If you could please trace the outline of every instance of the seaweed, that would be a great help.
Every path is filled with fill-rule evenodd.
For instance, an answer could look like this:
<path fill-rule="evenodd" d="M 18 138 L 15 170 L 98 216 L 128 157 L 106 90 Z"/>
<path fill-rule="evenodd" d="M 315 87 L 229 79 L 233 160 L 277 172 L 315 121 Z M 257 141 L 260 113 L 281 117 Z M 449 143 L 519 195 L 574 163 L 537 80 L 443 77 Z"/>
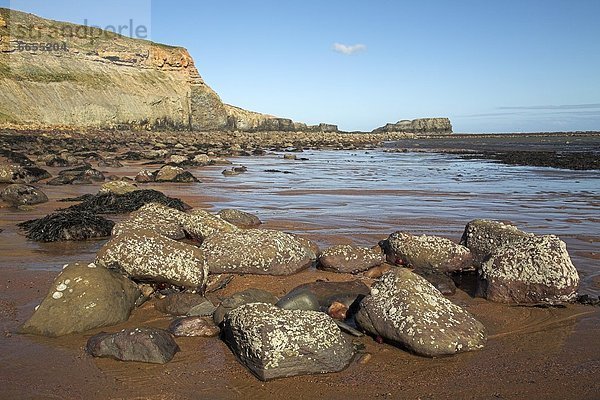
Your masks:
<path fill-rule="evenodd" d="M 30 220 L 23 222 L 17 225 L 26 231 L 26 237 L 31 240 L 45 242 L 65 241 L 72 240 L 81 241 L 93 238 L 110 236 L 113 227 L 115 223 L 103 217 L 84 211 L 70 211 L 65 210 L 50 214 L 43 218 Z"/>
<path fill-rule="evenodd" d="M 144 205 L 150 203 L 158 203 L 182 211 L 192 208 L 179 199 L 169 197 L 158 191 L 150 189 L 138 190 L 119 195 L 112 193 L 99 193 L 95 195 L 86 195 L 76 198 L 63 199 L 62 201 L 83 201 L 79 204 L 63 209 L 69 211 L 82 211 L 100 214 L 121 214 L 135 211 Z"/>

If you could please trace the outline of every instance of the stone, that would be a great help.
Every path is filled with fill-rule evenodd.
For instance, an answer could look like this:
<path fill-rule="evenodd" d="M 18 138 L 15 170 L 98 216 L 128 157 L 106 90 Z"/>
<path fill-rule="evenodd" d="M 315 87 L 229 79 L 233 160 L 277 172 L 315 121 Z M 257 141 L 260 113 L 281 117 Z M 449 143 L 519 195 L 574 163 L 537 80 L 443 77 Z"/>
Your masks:
<path fill-rule="evenodd" d="M 515 226 L 498 221 L 480 219 L 476 219 L 467 224 L 461 239 L 460 244 L 470 249 L 473 259 L 473 263 L 476 268 L 480 268 L 483 262 L 487 260 L 493 251 L 505 245 L 518 242 L 524 239 L 531 238 L 533 235 L 520 230 Z"/>
<path fill-rule="evenodd" d="M 208 237 L 216 233 L 223 232 L 235 232 L 239 229 L 234 225 L 222 219 L 218 216 L 213 215 L 201 209 L 194 209 L 184 216 L 181 221 L 182 227 L 190 236 L 198 240 L 203 241 Z"/>
<path fill-rule="evenodd" d="M 444 273 L 431 269 L 422 268 L 413 270 L 416 274 L 423 277 L 444 295 L 454 295 L 456 291 L 456 285 L 451 277 L 450 277 Z"/>
<path fill-rule="evenodd" d="M 486 338 L 484 326 L 466 311 L 446 298 L 426 280 L 405 268 L 396 268 L 382 276 L 380 280 L 374 284 L 369 295 L 362 300 L 356 318 L 361 327 L 370 333 L 399 344 L 418 355 L 436 357 L 480 349 L 485 346 Z"/>
<path fill-rule="evenodd" d="M 45 193 L 33 186 L 22 184 L 12 184 L 4 188 L 0 193 L 0 198 L 15 207 L 26 205 L 34 205 L 47 202 L 48 198 Z"/>
<path fill-rule="evenodd" d="M 176 167 L 169 165 L 165 165 L 156 173 L 155 180 L 157 182 L 179 182 L 183 183 L 192 182 L 197 182 L 197 179 L 189 172 L 180 167 Z"/>
<path fill-rule="evenodd" d="M 19 183 L 30 184 L 45 179 L 52 177 L 46 170 L 33 166 L 24 166 L 9 164 L 0 164 L 0 183 Z"/>
<path fill-rule="evenodd" d="M 116 224 L 112 230 L 112 235 L 117 236 L 126 232 L 141 230 L 150 231 L 163 236 L 176 240 L 182 239 L 186 237 L 181 221 L 186 218 L 186 214 L 173 208 L 157 203 L 148 203 L 131 213 L 130 218 Z"/>
<path fill-rule="evenodd" d="M 284 154 L 283 158 L 286 160 L 296 160 L 297 158 L 298 157 L 294 154 Z"/>
<path fill-rule="evenodd" d="M 232 232 L 218 232 L 206 238 L 201 247 L 206 257 L 211 273 L 261 274 L 271 275 L 291 275 L 312 265 L 311 252 L 292 236 L 283 232 L 268 230 L 249 229 Z"/>
<path fill-rule="evenodd" d="M 432 133 L 437 134 L 448 134 L 452 133 L 452 126 L 450 120 L 447 118 L 420 118 L 422 119 L 408 120 L 402 120 L 392 124 L 387 124 L 384 126 L 373 130 L 372 133 L 397 132 L 406 132 L 422 134 Z"/>
<path fill-rule="evenodd" d="M 213 314 L 213 320 L 219 326 L 223 320 L 225 315 L 230 311 L 245 304 L 254 303 L 259 303 L 274 304 L 278 302 L 278 298 L 270 292 L 254 288 L 250 288 L 232 295 L 222 300 L 222 301 Z"/>
<path fill-rule="evenodd" d="M 472 257 L 468 248 L 457 244 L 445 238 L 434 236 L 423 235 L 419 236 L 414 236 L 408 233 L 399 231 L 390 235 L 386 241 L 382 242 L 383 247 L 385 251 L 389 262 L 409 266 L 417 269 L 422 268 L 434 269 L 443 272 L 448 272 L 457 271 L 470 268 L 472 265 Z"/>
<path fill-rule="evenodd" d="M 155 178 L 154 174 L 150 171 L 146 169 L 145 169 L 143 170 L 142 170 L 136 175 L 134 179 L 136 182 L 143 183 L 154 182 Z"/>
<path fill-rule="evenodd" d="M 136 284 L 119 274 L 95 264 L 73 263 L 67 265 L 55 279 L 48 293 L 34 313 L 21 328 L 21 332 L 39 335 L 55 337 L 75 333 L 84 332 L 95 328 L 114 325 L 127 320 L 140 293 Z"/>
<path fill-rule="evenodd" d="M 193 163 L 198 165 L 199 166 L 205 166 L 210 164 L 211 162 L 210 158 L 208 155 L 204 154 L 199 154 L 195 156 L 192 161 Z"/>
<path fill-rule="evenodd" d="M 326 312 L 332 303 L 336 302 L 344 304 L 349 308 L 358 301 L 370 292 L 369 287 L 357 280 L 344 282 L 332 282 L 320 281 L 303 284 L 296 287 L 289 292 L 278 301 L 276 306 L 287 309 L 299 309 L 321 311 Z"/>
<path fill-rule="evenodd" d="M 188 293 L 182 293 L 176 292 L 156 301 L 154 305 L 157 310 L 163 313 L 178 316 L 184 316 L 195 306 L 202 304 L 209 300 L 198 294 Z"/>
<path fill-rule="evenodd" d="M 322 252 L 319 257 L 317 267 L 320 269 L 334 272 L 354 274 L 365 271 L 372 267 L 385 263 L 386 257 L 381 247 L 377 246 L 371 248 L 348 245 L 337 245 L 329 248 Z"/>
<path fill-rule="evenodd" d="M 121 195 L 138 190 L 137 186 L 129 182 L 123 181 L 117 180 L 119 181 L 113 181 L 105 183 L 102 185 L 99 191 L 101 193 L 112 193 L 117 195 Z"/>
<path fill-rule="evenodd" d="M 97 254 L 96 262 L 101 265 L 121 269 L 134 279 L 168 283 L 179 286 L 194 288 L 202 287 L 206 283 L 208 268 L 203 252 L 195 246 L 173 240 L 150 231 L 130 231 L 117 236 L 104 245 Z"/>
<path fill-rule="evenodd" d="M 211 337 L 218 336 L 220 332 L 220 328 L 216 325 L 211 317 L 195 316 L 188 316 L 190 317 L 179 318 L 171 322 L 168 329 L 175 337 L 179 337 L 183 336 L 188 337 Z"/>
<path fill-rule="evenodd" d="M 180 164 L 187 163 L 189 160 L 187 156 L 177 155 L 171 155 L 167 161 L 167 163 L 171 164 L 175 164 L 179 165 Z"/>
<path fill-rule="evenodd" d="M 188 316 L 208 316 L 212 317 L 217 308 L 213 303 L 208 300 L 196 305 L 189 309 L 189 311 L 185 314 Z"/>
<path fill-rule="evenodd" d="M 149 363 L 162 364 L 169 362 L 180 349 L 169 332 L 156 328 L 144 328 L 125 329 L 116 333 L 105 333 L 103 332 L 91 337 L 88 341 L 86 347 L 86 352 L 95 357 L 104 357 L 111 358 L 122 361 L 133 361 Z"/>
<path fill-rule="evenodd" d="M 564 242 L 554 235 L 532 237 L 508 244 L 493 251 L 487 261 L 483 263 L 479 272 L 477 293 L 488 300 L 505 303 L 557 303 L 571 301 L 576 297 L 579 280 L 579 275 L 571 260 Z"/>
<path fill-rule="evenodd" d="M 234 209 L 224 209 L 219 211 L 218 215 L 221 219 L 226 221 L 240 228 L 254 228 L 260 226 L 262 223 L 260 219 L 256 216 L 252 214 L 242 211 Z"/>
<path fill-rule="evenodd" d="M 325 373 L 341 371 L 348 366 L 354 355 L 352 344 L 344 337 L 335 322 L 324 313 L 300 310 L 283 310 L 268 304 L 254 303 L 235 308 L 226 315 L 223 325 L 223 337 L 240 362 L 261 380 L 265 381 L 273 379 L 300 375 Z"/>

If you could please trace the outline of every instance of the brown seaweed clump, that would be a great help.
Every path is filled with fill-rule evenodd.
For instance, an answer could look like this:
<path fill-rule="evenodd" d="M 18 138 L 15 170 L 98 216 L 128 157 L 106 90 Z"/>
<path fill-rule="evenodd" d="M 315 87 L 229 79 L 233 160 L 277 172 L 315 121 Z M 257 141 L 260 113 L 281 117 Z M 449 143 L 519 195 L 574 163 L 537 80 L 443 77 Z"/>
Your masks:
<path fill-rule="evenodd" d="M 169 197 L 161 192 L 149 189 L 137 190 L 123 194 L 107 193 L 100 193 L 93 195 L 85 195 L 80 197 L 65 199 L 61 201 L 81 201 L 81 203 L 65 209 L 71 211 L 79 211 L 98 214 L 120 214 L 129 213 L 137 210 L 146 204 L 153 203 L 158 203 L 182 211 L 192 208 L 179 199 Z"/>
<path fill-rule="evenodd" d="M 69 241 L 69 240 L 80 241 L 94 238 L 110 236 L 115 222 L 89 212 L 81 211 L 70 211 L 66 210 L 51 214 L 39 219 L 28 220 L 17 225 L 26 231 L 26 237 L 31 240 L 42 242 Z"/>

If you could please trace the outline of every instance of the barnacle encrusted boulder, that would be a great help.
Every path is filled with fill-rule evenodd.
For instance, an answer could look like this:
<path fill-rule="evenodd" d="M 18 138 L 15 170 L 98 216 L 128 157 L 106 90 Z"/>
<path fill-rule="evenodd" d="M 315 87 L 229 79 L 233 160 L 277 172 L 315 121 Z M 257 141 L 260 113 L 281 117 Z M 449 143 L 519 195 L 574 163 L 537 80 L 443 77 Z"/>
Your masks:
<path fill-rule="evenodd" d="M 234 309 L 225 316 L 223 327 L 224 338 L 240 362 L 262 381 L 285 377 L 309 374 L 335 372 L 343 370 L 350 362 L 353 356 L 353 347 L 330 317 L 321 312 L 298 310 L 283 310 L 271 305 L 260 303 L 252 303 Z"/>
<path fill-rule="evenodd" d="M 179 210 L 157 203 L 148 203 L 132 213 L 128 219 L 116 224 L 112 231 L 112 236 L 117 236 L 125 232 L 139 230 L 151 231 L 175 240 L 183 239 L 186 236 L 182 225 L 182 221 L 187 215 Z"/>
<path fill-rule="evenodd" d="M 404 268 L 395 268 L 384 275 L 371 289 L 371 293 L 362 300 L 356 318 L 357 322 L 368 332 L 400 344 L 418 355 L 433 357 L 448 355 L 482 348 L 486 341 L 485 327 L 467 312 L 447 299 L 425 279 Z"/>
<path fill-rule="evenodd" d="M 500 247 L 511 243 L 515 243 L 527 238 L 531 238 L 533 235 L 520 230 L 515 226 L 498 221 L 480 219 L 476 219 L 467 224 L 463 233 L 460 244 L 469 248 L 473 257 L 473 263 L 475 267 L 479 268 L 484 261 L 489 257 L 492 252 Z"/>
<path fill-rule="evenodd" d="M 240 210 L 234 209 L 224 209 L 219 211 L 218 216 L 222 219 L 240 228 L 253 228 L 257 227 L 262 224 L 261 220 L 257 216 Z"/>
<path fill-rule="evenodd" d="M 211 273 L 224 273 L 282 275 L 290 275 L 309 267 L 312 263 L 311 255 L 312 251 L 303 246 L 297 239 L 290 235 L 279 231 L 251 229 L 232 232 L 219 232 L 208 237 L 203 243 L 201 248 L 204 252 Z"/>
<path fill-rule="evenodd" d="M 445 272 L 461 270 L 470 267 L 472 263 L 472 257 L 468 248 L 457 244 L 445 238 L 425 235 L 415 236 L 405 232 L 398 231 L 390 235 L 387 240 L 382 243 L 389 261 L 393 263 L 406 265 L 415 268 L 431 268 Z"/>
<path fill-rule="evenodd" d="M 120 274 L 95 264 L 73 263 L 66 266 L 53 282 L 50 290 L 31 318 L 21 328 L 21 332 L 54 337 L 79 332 L 84 332 L 94 328 L 113 325 L 127 320 L 140 293 L 137 285 Z"/>
<path fill-rule="evenodd" d="M 135 328 L 133 329 L 125 329 L 116 333 L 108 333 L 102 332 L 90 338 L 87 343 L 86 347 L 86 351 L 94 357 L 105 357 L 112 358 L 123 361 L 132 361 L 161 364 L 169 362 L 180 349 L 169 332 L 156 328 Z"/>
<path fill-rule="evenodd" d="M 575 298 L 579 282 L 578 272 L 573 265 L 564 242 L 554 235 L 548 235 L 524 239 L 516 243 L 510 243 L 494 251 L 486 262 L 484 262 L 479 272 L 478 293 L 489 300 L 506 303 L 551 303 L 569 301 Z"/>
<path fill-rule="evenodd" d="M 51 176 L 46 170 L 33 166 L 23 166 L 11 164 L 0 164 L 0 183 L 23 183 L 27 184 L 32 183 L 51 177 Z"/>
<path fill-rule="evenodd" d="M 100 249 L 95 260 L 99 264 L 111 268 L 121 269 L 134 279 L 168 283 L 180 286 L 196 288 L 205 285 L 208 273 L 208 268 L 201 250 L 195 246 L 173 240 L 150 231 L 128 231 L 112 239 Z"/>
<path fill-rule="evenodd" d="M 26 205 L 33 205 L 47 202 L 48 198 L 45 193 L 33 186 L 22 184 L 12 184 L 3 189 L 0 193 L 0 198 L 15 207 Z"/>
<path fill-rule="evenodd" d="M 165 165 L 156 173 L 155 180 L 157 182 L 197 182 L 197 180 L 190 172 L 186 171 L 182 168 L 169 165 Z"/>
<path fill-rule="evenodd" d="M 321 253 L 318 259 L 318 268 L 330 271 L 344 273 L 356 273 L 368 270 L 370 268 L 382 264 L 386 261 L 386 257 L 381 247 L 377 246 L 371 248 L 348 245 L 337 245 L 327 249 Z"/>
<path fill-rule="evenodd" d="M 195 209 L 185 214 L 185 217 L 181 221 L 183 229 L 192 237 L 202 241 L 214 234 L 220 232 L 236 232 L 239 228 L 221 218 L 201 209 Z"/>
<path fill-rule="evenodd" d="M 220 332 L 220 330 L 211 317 L 197 316 L 191 316 L 189 317 L 179 318 L 171 322 L 169 326 L 169 330 L 174 336 L 179 337 L 183 336 L 190 337 L 210 337 L 217 336 Z"/>
<path fill-rule="evenodd" d="M 111 181 L 103 184 L 100 189 L 98 193 L 112 193 L 117 195 L 121 195 L 138 190 L 138 187 L 131 183 L 126 181 Z"/>

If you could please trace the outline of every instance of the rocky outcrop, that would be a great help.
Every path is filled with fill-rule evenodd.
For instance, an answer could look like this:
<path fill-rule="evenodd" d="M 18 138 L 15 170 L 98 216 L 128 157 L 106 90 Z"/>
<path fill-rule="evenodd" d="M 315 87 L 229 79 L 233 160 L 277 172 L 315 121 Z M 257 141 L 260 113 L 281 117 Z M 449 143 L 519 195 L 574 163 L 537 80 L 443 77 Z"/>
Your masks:
<path fill-rule="evenodd" d="M 265 381 L 277 378 L 309 374 L 336 372 L 344 369 L 350 362 L 354 354 L 352 345 L 342 334 L 335 322 L 324 313 L 300 310 L 283 310 L 268 304 L 254 303 L 238 307 L 226 315 L 223 328 L 224 338 L 240 362 L 261 380 Z"/>
<path fill-rule="evenodd" d="M 73 263 L 65 266 L 63 270 L 54 281 L 49 292 L 32 316 L 21 328 L 21 332 L 54 337 L 79 332 L 83 332 L 95 328 L 113 325 L 127 320 L 140 293 L 137 286 L 131 281 L 119 274 L 94 264 L 87 264 Z"/>
<path fill-rule="evenodd" d="M 486 338 L 484 326 L 467 312 L 447 299 L 425 279 L 404 268 L 395 268 L 383 276 L 371 289 L 371 294 L 363 299 L 356 317 L 359 324 L 368 332 L 400 344 L 419 355 L 434 357 L 479 349 L 485 346 Z"/>
<path fill-rule="evenodd" d="M 572 263 L 564 242 L 554 235 L 526 238 L 516 243 L 510 243 L 495 250 L 481 267 L 479 278 L 478 293 L 489 300 L 506 303 L 556 303 L 570 301 L 576 297 L 576 293 L 579 283 L 579 275 Z"/>
<path fill-rule="evenodd" d="M 422 119 L 408 120 L 402 120 L 395 123 L 389 123 L 382 127 L 373 130 L 372 133 L 378 133 L 401 132 L 423 134 L 448 134 L 452 133 L 452 126 L 450 120 L 447 118 L 420 118 Z"/>

